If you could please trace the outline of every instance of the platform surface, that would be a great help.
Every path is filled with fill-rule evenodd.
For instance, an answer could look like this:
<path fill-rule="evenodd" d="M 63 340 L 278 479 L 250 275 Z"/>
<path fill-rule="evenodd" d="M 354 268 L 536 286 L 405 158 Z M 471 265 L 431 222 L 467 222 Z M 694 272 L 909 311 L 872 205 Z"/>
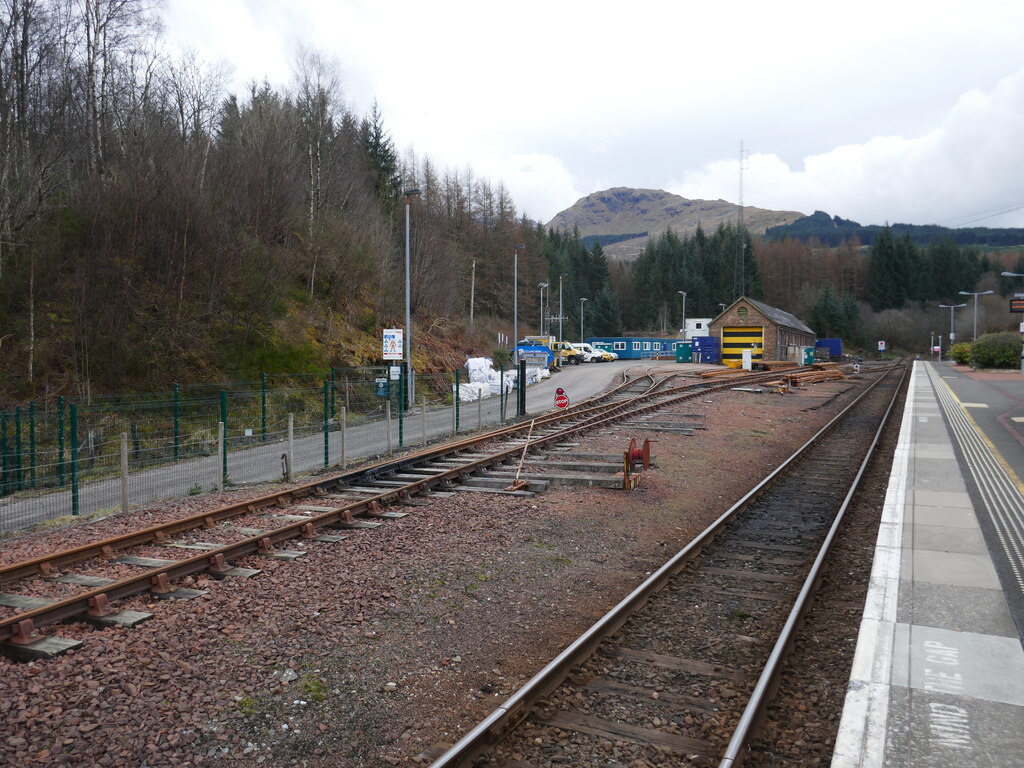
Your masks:
<path fill-rule="evenodd" d="M 1024 498 L 1019 477 L 1024 476 L 1024 434 L 1013 417 L 1024 412 L 1024 378 L 1018 373 L 992 378 L 942 363 L 916 362 L 914 367 L 877 541 L 873 570 L 832 764 L 833 768 L 880 766 L 896 768 L 934 768 L 953 767 L 1018 768 L 1024 765 L 1024 554 Z"/>

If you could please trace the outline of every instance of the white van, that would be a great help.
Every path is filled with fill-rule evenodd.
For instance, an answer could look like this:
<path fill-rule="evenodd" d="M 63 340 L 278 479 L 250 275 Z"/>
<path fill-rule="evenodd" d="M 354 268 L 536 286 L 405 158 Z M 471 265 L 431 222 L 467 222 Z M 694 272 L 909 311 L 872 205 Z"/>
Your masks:
<path fill-rule="evenodd" d="M 599 349 L 594 348 L 590 343 L 577 343 L 573 345 L 582 352 L 584 362 L 606 362 L 614 359 L 611 354 Z"/>

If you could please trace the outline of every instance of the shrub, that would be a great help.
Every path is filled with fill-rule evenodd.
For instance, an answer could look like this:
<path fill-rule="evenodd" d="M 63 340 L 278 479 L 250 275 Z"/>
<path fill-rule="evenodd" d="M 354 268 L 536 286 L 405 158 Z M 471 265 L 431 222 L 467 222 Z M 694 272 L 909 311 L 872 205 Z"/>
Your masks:
<path fill-rule="evenodd" d="M 494 368 L 497 369 L 503 366 L 507 367 L 511 359 L 511 350 L 500 348 L 494 350 L 492 354 L 492 360 Z"/>
<path fill-rule="evenodd" d="M 957 342 L 949 349 L 948 356 L 957 363 L 962 365 L 966 364 L 971 360 L 972 354 L 972 345 L 965 342 Z"/>
<path fill-rule="evenodd" d="M 985 334 L 978 338 L 973 345 L 971 362 L 975 367 L 990 368 L 1014 368 L 1020 365 L 1020 358 L 1022 341 L 1019 334 L 1011 332 Z"/>

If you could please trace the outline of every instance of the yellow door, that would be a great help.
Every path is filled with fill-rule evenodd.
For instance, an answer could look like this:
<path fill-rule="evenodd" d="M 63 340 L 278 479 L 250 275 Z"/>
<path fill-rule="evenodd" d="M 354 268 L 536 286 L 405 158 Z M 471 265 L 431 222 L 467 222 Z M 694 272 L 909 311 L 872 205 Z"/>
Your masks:
<path fill-rule="evenodd" d="M 722 345 L 722 363 L 728 366 L 738 368 L 742 366 L 742 354 L 744 350 L 750 350 L 752 359 L 755 362 L 763 360 L 763 326 L 736 326 L 723 328 Z"/>

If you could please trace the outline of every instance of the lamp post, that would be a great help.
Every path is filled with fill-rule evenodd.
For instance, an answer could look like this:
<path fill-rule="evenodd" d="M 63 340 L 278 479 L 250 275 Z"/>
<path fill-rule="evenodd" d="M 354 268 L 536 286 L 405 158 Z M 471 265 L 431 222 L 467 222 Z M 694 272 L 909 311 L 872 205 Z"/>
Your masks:
<path fill-rule="evenodd" d="M 564 319 L 563 304 L 563 282 L 564 274 L 559 274 L 559 339 L 558 337 L 559 344 L 559 349 L 561 349 L 561 343 L 563 340 L 563 323 Z"/>
<path fill-rule="evenodd" d="M 677 291 L 678 294 L 682 296 L 682 338 L 684 342 L 686 339 L 686 297 L 687 295 L 685 291 Z"/>
<path fill-rule="evenodd" d="M 955 340 L 955 310 L 966 306 L 965 302 L 957 305 L 939 305 L 940 308 L 950 308 L 951 319 L 950 332 L 948 339 L 951 347 Z"/>
<path fill-rule="evenodd" d="M 1006 277 L 1020 277 L 1024 278 L 1024 274 L 1005 271 L 1000 274 Z M 1021 359 L 1021 373 L 1024 377 L 1024 346 L 1022 346 Z M 1024 340 L 1024 323 L 1021 324 L 1022 332 L 1022 340 Z M 1017 294 L 1018 297 L 1024 297 L 1024 291 L 1020 294 Z"/>
<path fill-rule="evenodd" d="M 584 339 L 584 303 L 589 300 L 581 297 L 580 302 L 580 342 L 583 343 Z"/>
<path fill-rule="evenodd" d="M 404 190 L 406 214 L 405 249 L 405 325 L 404 360 L 406 365 L 407 385 L 406 390 L 407 402 L 402 404 L 403 408 L 407 408 L 409 403 L 415 403 L 411 354 L 412 340 L 411 309 L 410 254 L 410 213 L 412 197 L 420 195 L 420 190 L 415 188 Z"/>
<path fill-rule="evenodd" d="M 540 335 L 543 336 L 545 327 L 544 318 L 544 289 L 549 287 L 548 283 L 543 282 L 538 284 L 540 296 Z"/>
<path fill-rule="evenodd" d="M 726 307 L 726 304 L 724 303 L 719 303 L 720 310 L 720 314 L 723 313 Z"/>
<path fill-rule="evenodd" d="M 977 292 L 959 291 L 959 295 L 967 295 L 974 296 L 974 308 L 973 327 L 972 342 L 976 340 L 978 328 L 978 297 L 981 295 L 988 295 L 995 292 L 992 290 Z"/>
<path fill-rule="evenodd" d="M 518 244 L 514 246 L 514 311 L 513 334 L 513 349 L 514 351 L 519 342 L 518 332 L 518 254 L 520 250 L 525 248 L 525 244 Z M 517 356 L 513 354 L 513 361 L 517 363 Z"/>

